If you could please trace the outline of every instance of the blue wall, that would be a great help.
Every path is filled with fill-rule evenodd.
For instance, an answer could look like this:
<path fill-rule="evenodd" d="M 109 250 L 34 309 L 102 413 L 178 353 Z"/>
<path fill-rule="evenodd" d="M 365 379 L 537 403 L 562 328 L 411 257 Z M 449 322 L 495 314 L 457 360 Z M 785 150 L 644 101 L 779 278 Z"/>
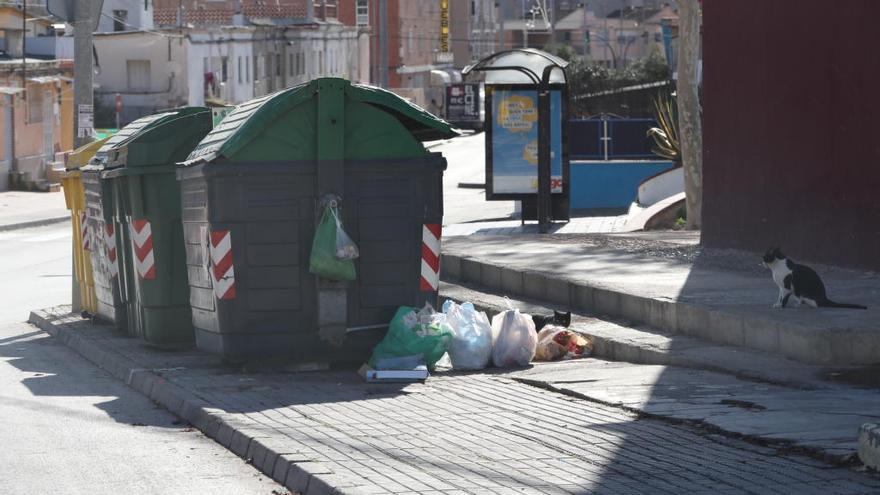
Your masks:
<path fill-rule="evenodd" d="M 673 166 L 672 161 L 571 161 L 570 166 L 571 192 L 571 209 L 606 208 L 615 208 L 628 207 L 636 199 L 639 183 L 646 178 Z"/>

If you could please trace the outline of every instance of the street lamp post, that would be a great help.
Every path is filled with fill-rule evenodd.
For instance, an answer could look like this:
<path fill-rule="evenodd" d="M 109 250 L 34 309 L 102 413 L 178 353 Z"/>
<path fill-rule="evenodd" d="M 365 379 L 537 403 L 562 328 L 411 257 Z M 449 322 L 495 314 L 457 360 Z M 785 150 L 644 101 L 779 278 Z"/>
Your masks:
<path fill-rule="evenodd" d="M 622 59 L 622 65 L 625 69 L 627 62 L 627 55 L 628 49 L 631 44 L 635 42 L 635 41 L 639 36 L 635 36 L 628 40 L 628 41 L 623 52 Z M 642 31 L 644 32 L 640 35 L 642 38 L 646 38 L 648 35 L 647 31 Z"/>

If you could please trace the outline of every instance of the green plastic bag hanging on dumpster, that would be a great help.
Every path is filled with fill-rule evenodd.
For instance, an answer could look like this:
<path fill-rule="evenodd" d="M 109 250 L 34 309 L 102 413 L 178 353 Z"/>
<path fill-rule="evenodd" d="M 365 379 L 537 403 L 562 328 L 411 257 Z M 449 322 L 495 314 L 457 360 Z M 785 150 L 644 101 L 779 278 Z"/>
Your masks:
<path fill-rule="evenodd" d="M 433 371 L 436 364 L 447 351 L 453 337 L 453 330 L 445 321 L 445 314 L 434 312 L 430 305 L 426 304 L 421 310 L 411 307 L 401 306 L 397 311 L 390 324 L 388 332 L 384 338 L 374 349 L 369 364 L 375 369 L 384 369 L 383 362 L 393 362 L 399 358 L 412 358 L 422 360 L 429 370 Z"/>
<path fill-rule="evenodd" d="M 337 257 L 337 229 L 341 228 L 337 221 L 337 217 L 332 206 L 327 206 L 324 210 L 321 221 L 316 229 L 311 251 L 309 272 L 324 278 L 340 281 L 352 281 L 356 279 L 355 262 L 351 259 L 342 260 Z"/>

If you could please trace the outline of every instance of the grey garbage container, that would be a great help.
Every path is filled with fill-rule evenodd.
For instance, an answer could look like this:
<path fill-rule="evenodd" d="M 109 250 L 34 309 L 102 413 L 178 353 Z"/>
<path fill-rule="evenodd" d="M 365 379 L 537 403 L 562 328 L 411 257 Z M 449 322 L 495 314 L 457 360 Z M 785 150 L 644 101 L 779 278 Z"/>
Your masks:
<path fill-rule="evenodd" d="M 442 219 L 442 174 L 447 162 L 439 153 L 429 153 L 421 142 L 456 136 L 448 124 L 389 92 L 326 77 L 239 105 L 207 136 L 179 168 L 190 293 L 197 347 L 236 360 L 279 355 L 299 361 L 355 361 L 367 358 L 400 305 L 420 306 L 436 299 L 439 268 L 439 242 Z M 309 257 L 322 197 L 330 193 L 340 198 L 343 227 L 360 248 L 360 258 L 356 260 L 357 280 L 349 283 L 327 281 L 309 274 Z"/>

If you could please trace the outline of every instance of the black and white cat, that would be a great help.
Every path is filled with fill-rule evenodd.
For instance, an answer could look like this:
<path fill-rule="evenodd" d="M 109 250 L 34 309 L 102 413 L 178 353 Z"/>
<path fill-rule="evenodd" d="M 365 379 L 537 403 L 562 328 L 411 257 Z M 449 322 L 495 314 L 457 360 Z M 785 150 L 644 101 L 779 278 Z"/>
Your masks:
<path fill-rule="evenodd" d="M 868 309 L 861 305 L 834 302 L 827 298 L 825 286 L 817 273 L 810 267 L 796 263 L 786 257 L 779 248 L 775 247 L 768 250 L 763 258 L 763 265 L 771 270 L 773 279 L 779 289 L 778 299 L 772 308 L 784 308 L 793 294 L 798 304 L 806 304 L 813 307 Z"/>
<path fill-rule="evenodd" d="M 535 325 L 536 331 L 540 331 L 545 325 L 551 325 L 560 326 L 566 328 L 571 325 L 571 312 L 562 313 L 554 310 L 553 315 L 531 315 L 533 321 Z"/>

